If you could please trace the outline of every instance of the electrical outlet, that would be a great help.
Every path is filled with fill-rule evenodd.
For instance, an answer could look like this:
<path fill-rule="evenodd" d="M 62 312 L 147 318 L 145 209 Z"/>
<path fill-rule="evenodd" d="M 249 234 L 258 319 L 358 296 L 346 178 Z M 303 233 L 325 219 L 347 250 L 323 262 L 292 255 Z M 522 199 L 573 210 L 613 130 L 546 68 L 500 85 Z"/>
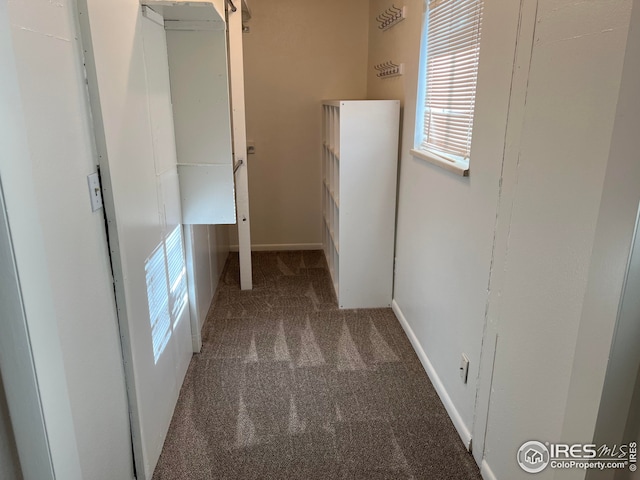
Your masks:
<path fill-rule="evenodd" d="M 468 377 L 469 361 L 468 357 L 463 353 L 461 357 L 460 367 L 459 372 L 460 370 L 460 376 L 464 384 L 468 383 L 467 382 Z"/>

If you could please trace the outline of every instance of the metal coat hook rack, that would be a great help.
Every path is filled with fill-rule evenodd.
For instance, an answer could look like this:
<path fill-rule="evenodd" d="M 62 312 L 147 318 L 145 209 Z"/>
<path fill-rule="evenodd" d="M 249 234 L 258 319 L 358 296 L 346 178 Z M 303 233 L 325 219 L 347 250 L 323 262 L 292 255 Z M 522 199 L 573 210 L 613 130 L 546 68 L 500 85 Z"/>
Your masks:
<path fill-rule="evenodd" d="M 404 71 L 404 63 L 396 64 L 390 61 L 389 61 L 378 64 L 373 67 L 379 72 L 376 75 L 377 77 L 382 78 L 397 76 L 403 75 Z"/>
<path fill-rule="evenodd" d="M 392 5 L 383 12 L 376 17 L 376 21 L 379 23 L 378 28 L 384 31 L 390 28 L 401 21 L 406 17 L 406 8 L 407 7 L 403 6 L 399 8 Z"/>

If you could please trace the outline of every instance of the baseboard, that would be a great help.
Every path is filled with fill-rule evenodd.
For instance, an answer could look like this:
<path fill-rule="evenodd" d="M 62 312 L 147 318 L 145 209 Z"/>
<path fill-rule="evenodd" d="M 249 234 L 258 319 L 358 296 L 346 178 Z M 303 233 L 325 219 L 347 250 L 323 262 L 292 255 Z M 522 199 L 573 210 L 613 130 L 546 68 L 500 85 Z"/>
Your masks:
<path fill-rule="evenodd" d="M 394 298 L 392 301 L 392 308 L 413 346 L 426 372 L 441 400 L 467 450 L 469 450 L 471 442 L 471 433 L 463 421 L 461 416 L 455 407 L 450 397 L 438 375 L 407 320 Z"/>
<path fill-rule="evenodd" d="M 253 251 L 278 251 L 301 250 L 320 250 L 323 248 L 321 243 L 306 243 L 304 244 L 252 244 L 251 249 Z M 239 246 L 237 245 L 230 245 L 230 252 L 239 252 Z"/>
<path fill-rule="evenodd" d="M 481 477 L 482 475 L 483 480 L 497 480 L 497 478 L 493 472 L 492 471 L 486 460 L 487 459 L 483 459 L 480 469 Z"/>
<path fill-rule="evenodd" d="M 202 338 L 200 334 L 192 334 L 191 339 L 192 337 L 192 347 L 193 353 L 200 353 L 202 348 Z"/>

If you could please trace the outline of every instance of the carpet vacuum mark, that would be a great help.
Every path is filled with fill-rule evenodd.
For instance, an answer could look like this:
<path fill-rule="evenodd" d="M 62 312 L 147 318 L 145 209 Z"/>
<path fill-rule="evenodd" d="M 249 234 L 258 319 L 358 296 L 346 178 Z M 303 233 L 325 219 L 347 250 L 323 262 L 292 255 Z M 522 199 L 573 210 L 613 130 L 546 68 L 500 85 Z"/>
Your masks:
<path fill-rule="evenodd" d="M 153 480 L 267 479 L 360 479 L 364 480 L 439 479 L 481 479 L 475 461 L 465 449 L 392 309 L 339 310 L 322 251 L 253 252 L 253 291 L 240 291 L 238 255 L 231 253 L 203 330 L 203 349 L 191 361 L 168 434 Z"/>

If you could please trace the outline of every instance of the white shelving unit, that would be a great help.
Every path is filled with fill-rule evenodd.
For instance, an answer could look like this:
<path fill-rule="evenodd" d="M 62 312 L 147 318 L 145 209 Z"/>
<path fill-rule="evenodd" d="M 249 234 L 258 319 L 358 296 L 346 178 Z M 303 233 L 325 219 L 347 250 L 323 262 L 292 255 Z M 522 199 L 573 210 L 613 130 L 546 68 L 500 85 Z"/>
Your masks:
<path fill-rule="evenodd" d="M 323 102 L 322 192 L 323 212 L 323 246 L 340 308 L 373 308 L 390 306 L 392 297 L 399 122 L 400 101 L 396 100 L 338 100 Z"/>

